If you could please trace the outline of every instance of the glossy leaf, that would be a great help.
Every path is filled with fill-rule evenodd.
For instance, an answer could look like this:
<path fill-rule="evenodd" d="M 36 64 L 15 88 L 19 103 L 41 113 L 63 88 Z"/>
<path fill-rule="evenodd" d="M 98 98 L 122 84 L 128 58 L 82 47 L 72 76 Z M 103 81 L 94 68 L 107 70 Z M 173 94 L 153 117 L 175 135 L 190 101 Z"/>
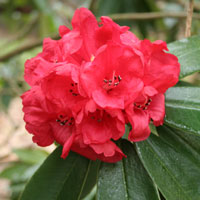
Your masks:
<path fill-rule="evenodd" d="M 181 69 L 180 78 L 182 78 L 195 72 L 200 71 L 200 36 L 192 36 L 194 37 L 187 38 L 168 44 L 168 47 L 171 53 L 177 56 L 181 65 Z"/>
<path fill-rule="evenodd" d="M 97 200 L 103 200 L 107 199 L 112 200 L 129 200 L 127 199 L 136 200 L 158 200 L 159 198 L 155 187 L 152 181 L 147 173 L 138 157 L 133 145 L 126 140 L 121 140 L 121 147 L 123 151 L 128 157 L 119 162 L 115 163 L 102 163 L 100 169 L 98 178 L 97 189 Z"/>
<path fill-rule="evenodd" d="M 166 112 L 165 123 L 168 125 L 187 132 L 200 136 L 200 106 L 200 87 L 174 87 L 169 89 L 166 93 Z"/>
<path fill-rule="evenodd" d="M 200 194 L 200 159 L 199 152 L 194 149 L 191 145 L 176 134 L 176 132 L 168 127 L 163 126 L 158 128 L 159 137 L 152 134 L 147 140 L 142 142 L 138 142 L 136 145 L 138 153 L 146 169 L 149 173 L 161 192 L 167 200 L 199 200 Z"/>
<path fill-rule="evenodd" d="M 71 151 L 69 155 L 65 160 L 60 158 L 62 147 L 58 147 L 45 161 L 35 174 L 33 176 L 30 181 L 27 185 L 20 199 L 21 200 L 34 200 L 38 199 L 59 200 L 63 200 L 67 199 L 74 200 L 78 200 L 82 198 L 89 191 L 94 187 L 96 180 L 96 176 L 99 162 L 91 161 Z M 87 184 L 88 179 L 90 180 L 90 184 Z"/>
<path fill-rule="evenodd" d="M 200 152 L 200 137 L 195 135 L 190 134 L 177 130 L 176 129 L 176 134 L 181 138 L 194 149 L 198 152 Z"/>
<path fill-rule="evenodd" d="M 81 200 L 96 200 L 95 196 L 96 198 L 97 187 L 95 186 L 89 194 L 83 199 Z"/>

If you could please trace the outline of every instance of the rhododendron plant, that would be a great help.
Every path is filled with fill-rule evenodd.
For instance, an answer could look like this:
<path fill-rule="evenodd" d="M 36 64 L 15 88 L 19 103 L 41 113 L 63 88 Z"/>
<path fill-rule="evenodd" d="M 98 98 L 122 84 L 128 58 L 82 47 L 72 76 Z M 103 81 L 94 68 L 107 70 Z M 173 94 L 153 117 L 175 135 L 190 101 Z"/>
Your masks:
<path fill-rule="evenodd" d="M 129 27 L 125 26 L 120 26 L 114 22 L 108 17 L 101 17 L 101 21 L 98 23 L 93 14 L 85 8 L 77 9 L 72 20 L 72 31 L 64 26 L 60 26 L 59 31 L 61 39 L 57 40 L 53 40 L 49 38 L 44 40 L 42 52 L 25 62 L 25 79 L 32 88 L 22 95 L 23 103 L 24 118 L 28 132 L 33 134 L 33 141 L 41 146 L 47 146 L 55 142 L 63 145 L 62 158 L 65 158 L 71 150 L 93 160 L 98 159 L 107 162 L 117 162 L 126 156 L 115 142 L 123 136 L 125 132 L 125 124 L 131 125 L 131 129 L 127 139 L 132 142 L 136 142 L 144 140 L 148 138 L 151 132 L 149 126 L 151 122 L 156 126 L 162 125 L 165 114 L 165 99 L 164 94 L 168 88 L 174 86 L 178 81 L 180 66 L 177 57 L 169 53 L 165 42 L 161 41 L 150 42 L 149 40 L 139 40 L 134 34 L 129 31 Z"/>

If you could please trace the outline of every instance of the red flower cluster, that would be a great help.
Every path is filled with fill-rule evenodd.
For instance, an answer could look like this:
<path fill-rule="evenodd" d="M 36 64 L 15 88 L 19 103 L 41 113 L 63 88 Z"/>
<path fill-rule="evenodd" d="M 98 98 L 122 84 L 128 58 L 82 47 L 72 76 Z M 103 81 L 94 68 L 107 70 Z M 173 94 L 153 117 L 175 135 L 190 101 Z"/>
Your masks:
<path fill-rule="evenodd" d="M 125 124 L 129 122 L 132 126 L 128 139 L 135 142 L 145 140 L 150 134 L 149 124 L 151 120 L 157 126 L 162 124 L 165 113 L 164 98 L 164 92 L 170 87 L 177 84 L 180 68 L 177 58 L 173 55 L 166 52 L 168 50 L 165 42 L 161 41 L 156 41 L 152 43 L 148 40 L 140 40 L 132 33 L 128 31 L 129 27 L 116 25 L 109 17 L 101 17 L 101 23 L 97 22 L 93 14 L 85 8 L 81 8 L 76 11 L 72 21 L 73 30 L 71 30 L 64 26 L 60 26 L 59 31 L 61 39 L 56 41 L 49 38 L 44 40 L 43 51 L 33 58 L 25 62 L 25 79 L 32 88 L 22 95 L 23 103 L 24 118 L 28 132 L 33 134 L 33 141 L 41 146 L 46 146 L 51 144 L 55 141 L 63 146 L 62 158 L 65 158 L 70 150 L 76 152 L 93 160 L 98 159 L 107 162 L 115 162 L 120 160 L 125 156 L 118 146 L 112 140 L 117 140 L 123 136 L 125 131 Z"/>

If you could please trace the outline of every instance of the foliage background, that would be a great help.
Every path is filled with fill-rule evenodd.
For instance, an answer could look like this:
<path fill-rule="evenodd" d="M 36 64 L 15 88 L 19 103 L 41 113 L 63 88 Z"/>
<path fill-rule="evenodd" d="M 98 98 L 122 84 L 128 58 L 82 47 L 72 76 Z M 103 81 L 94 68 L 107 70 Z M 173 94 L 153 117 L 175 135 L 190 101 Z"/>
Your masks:
<path fill-rule="evenodd" d="M 159 17 L 156 19 L 137 20 L 129 19 L 130 15 L 124 21 L 120 14 L 127 13 L 136 13 L 136 14 L 157 12 L 180 13 L 185 11 L 187 1 L 183 0 L 114 0 L 42 0 L 0 0 L 0 169 L 2 172 L 0 175 L 0 200 L 16 199 L 27 181 L 40 164 L 55 147 L 54 146 L 42 150 L 32 143 L 30 135 L 26 133 L 22 117 L 20 95 L 29 88 L 23 79 L 24 63 L 26 59 L 30 58 L 37 54 L 41 49 L 41 44 L 44 37 L 58 37 L 58 26 L 64 24 L 70 27 L 70 21 L 76 8 L 83 6 L 89 8 L 98 17 L 102 15 L 108 15 L 114 18 L 117 23 L 130 26 L 132 31 L 141 39 L 147 38 L 153 40 L 161 39 L 167 42 L 171 42 L 175 40 L 184 38 L 185 28 L 185 17 L 163 18 Z M 200 4 L 199 0 L 195 0 L 194 11 L 198 19 L 194 18 L 191 31 L 192 35 L 200 34 Z M 200 78 L 199 73 L 197 73 L 184 79 L 193 84 L 200 85 Z"/>

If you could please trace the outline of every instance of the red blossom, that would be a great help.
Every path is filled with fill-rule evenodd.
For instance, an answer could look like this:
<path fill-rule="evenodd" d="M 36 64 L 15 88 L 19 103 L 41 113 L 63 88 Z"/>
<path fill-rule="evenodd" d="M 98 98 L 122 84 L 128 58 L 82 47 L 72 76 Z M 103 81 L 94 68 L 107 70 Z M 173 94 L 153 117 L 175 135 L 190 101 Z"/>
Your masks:
<path fill-rule="evenodd" d="M 85 8 L 77 9 L 72 20 L 72 31 L 64 26 L 59 26 L 60 40 L 53 40 L 49 38 L 44 40 L 42 52 L 25 62 L 25 80 L 32 88 L 22 95 L 23 104 L 24 118 L 28 132 L 33 134 L 33 141 L 41 146 L 47 146 L 51 144 L 55 141 L 63 146 L 62 158 L 65 158 L 71 150 L 93 160 L 99 159 L 106 162 L 116 162 L 126 157 L 120 149 L 114 142 L 119 139 L 124 135 L 126 122 L 131 124 L 132 128 L 129 134 L 128 139 L 135 142 L 147 139 L 150 134 L 149 122 L 157 126 L 162 125 L 165 116 L 164 93 L 168 88 L 173 86 L 177 83 L 180 70 L 180 66 L 176 57 L 169 53 L 165 42 L 161 41 L 156 41 L 152 43 L 147 40 L 139 40 L 134 34 L 129 31 L 129 27 L 124 26 L 120 26 L 114 22 L 108 17 L 101 17 L 101 22 L 98 23 L 93 14 Z"/>
<path fill-rule="evenodd" d="M 80 75 L 80 83 L 86 92 L 88 96 L 94 100 L 99 106 L 103 108 L 107 108 L 124 109 L 126 104 L 129 102 L 133 102 L 136 97 L 143 87 L 143 82 L 137 76 L 143 66 L 142 62 L 139 56 L 130 48 L 126 46 L 118 45 L 114 43 L 109 43 L 101 47 L 98 52 L 92 63 L 84 63 L 81 70 Z"/>

